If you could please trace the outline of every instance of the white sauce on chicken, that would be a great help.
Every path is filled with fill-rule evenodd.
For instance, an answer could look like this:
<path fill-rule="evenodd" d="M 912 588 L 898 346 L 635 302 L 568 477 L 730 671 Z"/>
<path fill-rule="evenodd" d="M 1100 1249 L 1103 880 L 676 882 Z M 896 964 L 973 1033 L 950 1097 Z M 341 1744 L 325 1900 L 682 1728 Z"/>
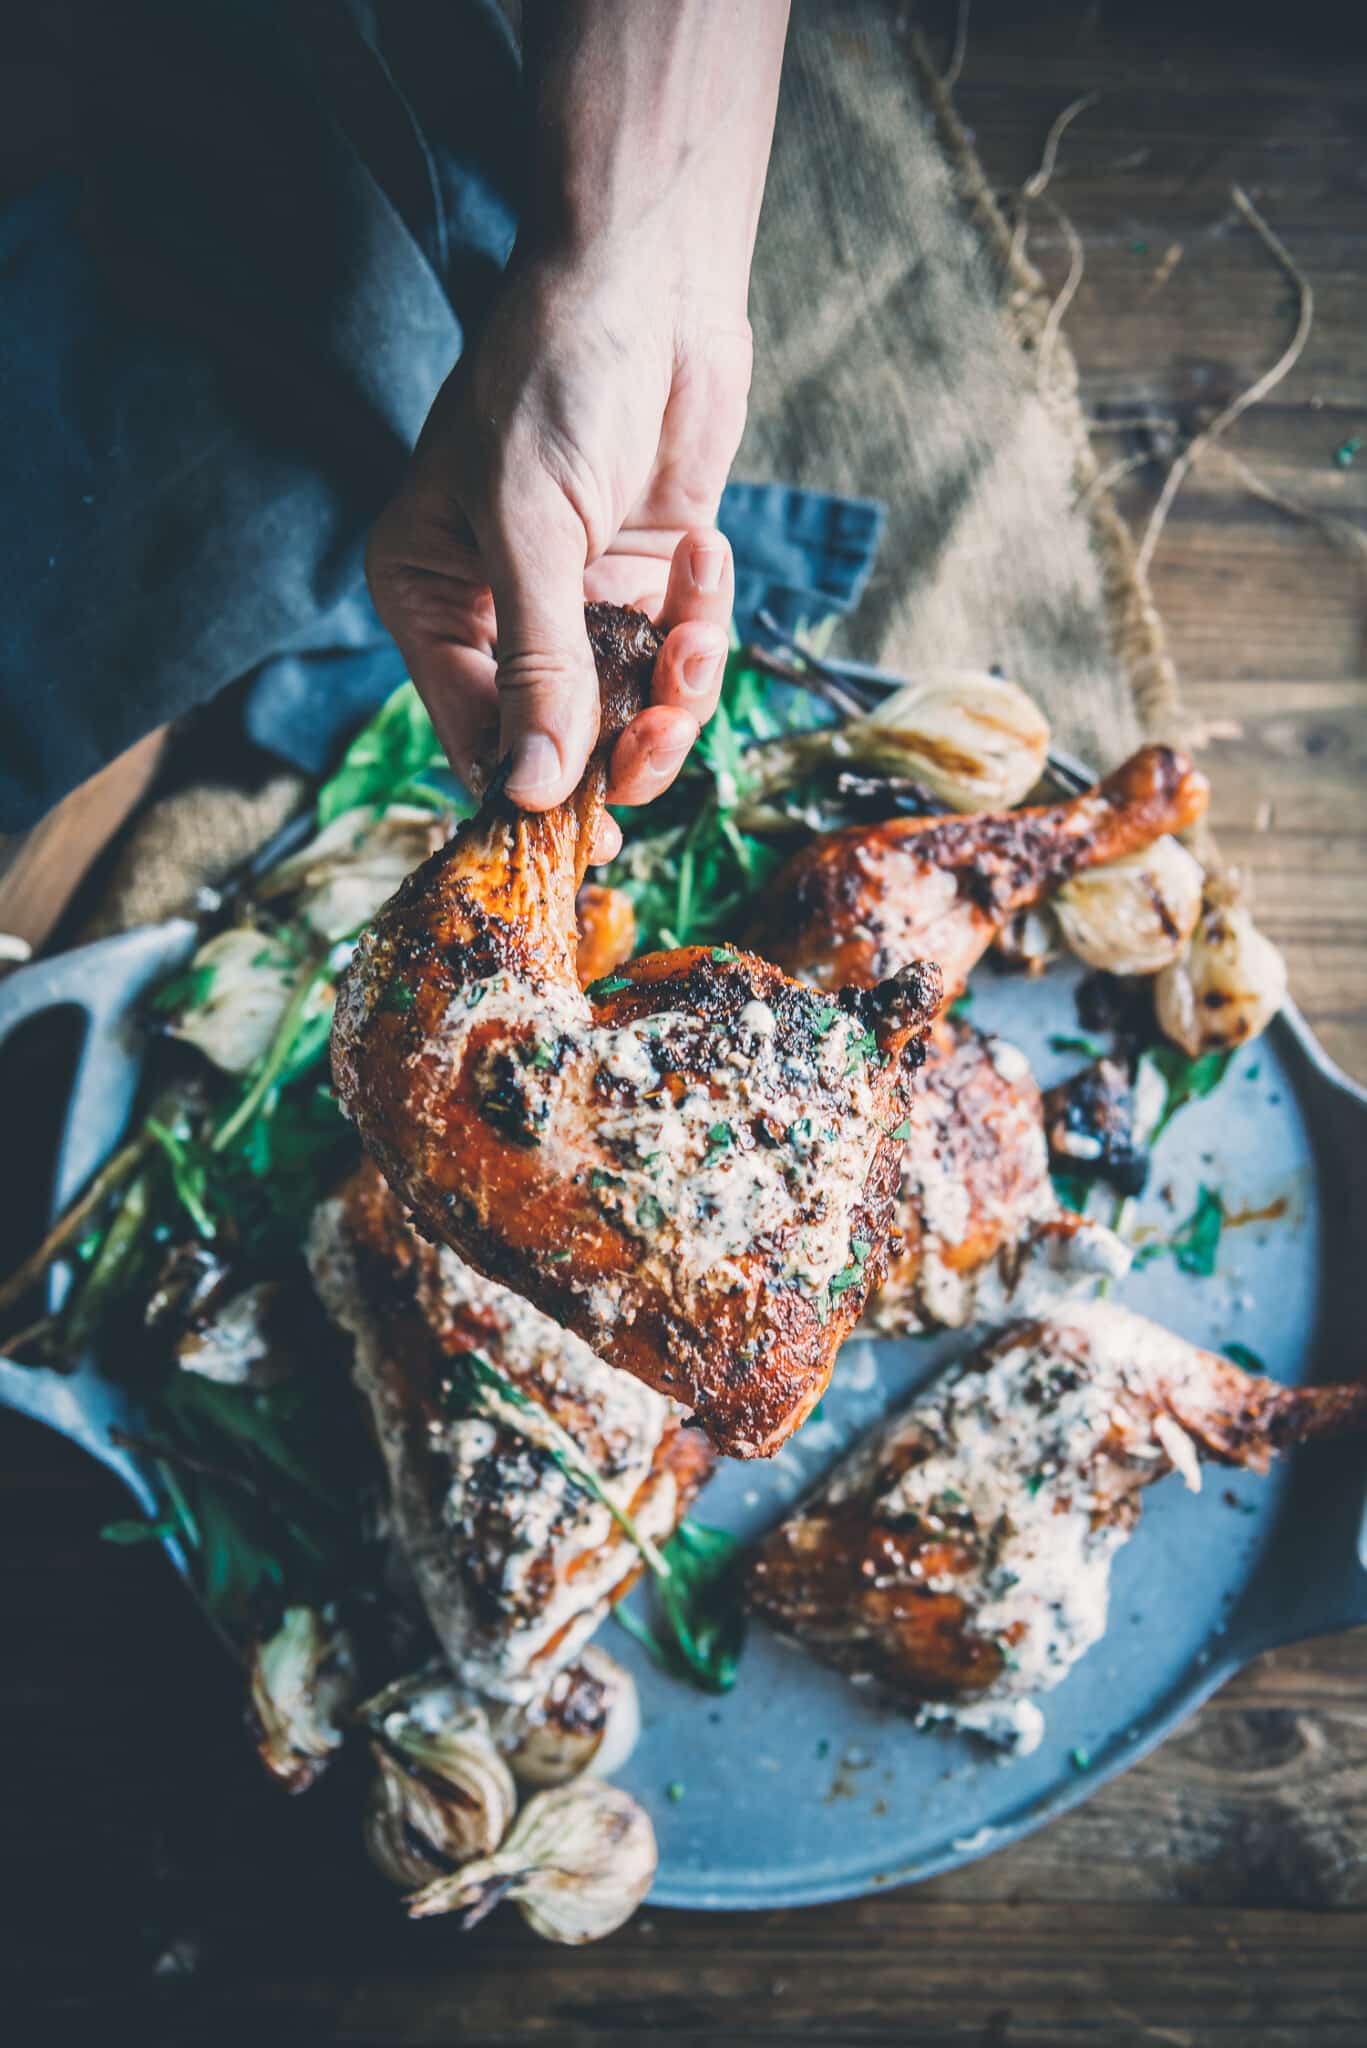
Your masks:
<path fill-rule="evenodd" d="M 728 1266 L 767 1240 L 775 1250 L 774 1276 L 815 1296 L 861 1256 L 851 1241 L 851 1220 L 864 1188 L 878 1136 L 872 1080 L 880 1058 L 860 1020 L 830 1006 L 826 1025 L 811 1047 L 779 1039 L 771 1006 L 755 998 L 743 1006 L 728 1040 L 708 1025 L 709 1072 L 695 1074 L 702 1030 L 696 1016 L 669 1011 L 616 1025 L 598 1024 L 580 992 L 554 983 L 535 988 L 498 974 L 461 992 L 446 1011 L 438 1038 L 453 1067 L 464 1059 L 472 1030 L 491 1021 L 520 1026 L 534 1016 L 537 1034 L 524 1063 L 509 1077 L 508 1038 L 500 1032 L 488 1084 L 515 1088 L 519 1126 L 535 1136 L 548 1172 L 583 1173 L 583 1137 L 591 1123 L 604 1163 L 588 1170 L 593 1195 L 604 1213 L 640 1240 L 651 1262 L 686 1285 L 711 1276 L 726 1284 Z M 619 1311 L 602 1286 L 598 1317 L 609 1324 Z"/>

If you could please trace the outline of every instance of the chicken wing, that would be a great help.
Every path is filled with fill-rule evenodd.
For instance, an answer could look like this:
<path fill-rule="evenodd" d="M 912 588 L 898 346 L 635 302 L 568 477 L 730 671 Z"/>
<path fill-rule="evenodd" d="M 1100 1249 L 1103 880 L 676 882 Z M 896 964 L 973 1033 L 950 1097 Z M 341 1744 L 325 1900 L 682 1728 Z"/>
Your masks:
<path fill-rule="evenodd" d="M 1209 786 L 1186 757 L 1168 746 L 1146 746 L 1095 788 L 1067 802 L 1032 809 L 924 819 L 894 819 L 875 826 L 855 826 L 817 838 L 795 855 L 770 883 L 755 922 L 770 958 L 818 987 L 874 985 L 912 959 L 929 958 L 940 965 L 946 1004 L 960 993 L 973 966 L 1011 918 L 1084 868 L 1112 861 L 1192 824 L 1206 808 Z"/>
<path fill-rule="evenodd" d="M 497 795 L 402 887 L 363 936 L 339 991 L 333 1037 L 334 1078 L 365 1144 L 426 1232 L 581 1336 L 598 1355 L 689 1406 L 719 1449 L 739 1457 L 772 1454 L 819 1400 L 840 1345 L 885 1266 L 910 1088 L 924 1026 L 940 1001 L 937 971 L 917 962 L 878 986 L 825 997 L 753 955 L 719 946 L 645 956 L 582 993 L 575 978 L 575 898 L 604 807 L 606 747 L 646 688 L 660 636 L 640 615 L 592 605 L 587 615 L 603 684 L 603 739 L 574 798 L 544 815 L 522 814 Z"/>
<path fill-rule="evenodd" d="M 1111 1560 L 1137 1524 L 1142 1489 L 1174 1468 L 1197 1491 L 1200 1457 L 1265 1470 L 1272 1451 L 1309 1438 L 1367 1426 L 1367 1385 L 1292 1388 L 1261 1378 L 1107 1302 L 1074 1305 L 1004 1331 L 972 1360 L 937 1380 L 835 1471 L 815 1500 L 769 1534 L 753 1562 L 749 1582 L 753 1608 L 831 1665 L 881 1683 L 899 1702 L 1025 1749 L 1038 1743 L 1044 1720 L 1032 1697 L 1053 1687 L 1105 1630 Z"/>
<path fill-rule="evenodd" d="M 443 1652 L 464 1685 L 493 1699 L 530 1700 L 579 1651 L 608 1608 L 634 1582 L 640 1554 L 603 1505 L 593 1500 L 528 1436 L 469 1410 L 461 1401 L 461 1359 L 476 1352 L 572 1436 L 620 1506 L 657 1542 L 666 1539 L 712 1468 L 712 1454 L 675 1405 L 595 1357 L 578 1339 L 417 1234 L 375 1168 L 367 1164 L 315 1217 L 308 1253 L 315 1286 L 331 1317 L 354 1341 L 354 1375 L 368 1402 L 386 1468 L 396 1535 Z"/>
<path fill-rule="evenodd" d="M 1041 1093 L 1020 1049 L 959 1019 L 944 1018 L 931 1033 L 916 1096 L 897 1205 L 898 1230 L 884 1283 L 868 1304 L 865 1323 L 881 1334 L 902 1335 L 935 1325 L 952 1327 L 1039 1312 L 1048 1302 L 1103 1277 L 1117 1278 L 1128 1269 L 1130 1254 L 1117 1234 L 1061 1205 L 1050 1178 Z"/>

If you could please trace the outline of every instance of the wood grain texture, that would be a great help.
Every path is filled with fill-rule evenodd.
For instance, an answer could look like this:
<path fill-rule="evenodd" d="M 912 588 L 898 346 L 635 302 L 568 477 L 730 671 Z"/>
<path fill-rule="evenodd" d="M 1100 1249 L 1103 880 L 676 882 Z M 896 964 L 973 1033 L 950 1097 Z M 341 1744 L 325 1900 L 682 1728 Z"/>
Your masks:
<path fill-rule="evenodd" d="M 1157 1754 L 1029 1842 L 919 1888 L 831 1909 L 725 1918 L 647 1913 L 602 1948 L 567 1954 L 538 1945 L 502 1913 L 469 1944 L 440 1922 L 407 1928 L 356 1852 L 354 1783 L 344 1773 L 295 1803 L 262 1782 L 240 1733 L 236 1695 L 218 1649 L 197 1632 L 159 1559 L 99 1546 L 96 1529 L 121 1503 L 112 1483 L 23 1423 L 0 1427 L 0 1736 L 8 1847 L 0 1872 L 11 2037 L 23 2047 L 129 2038 L 146 2048 L 567 2044 L 727 2048 L 760 2043 L 976 2048 L 1358 2048 L 1367 2036 L 1367 1632 L 1268 1655 L 1223 1691 Z M 1343 517 L 1367 517 L 1367 454 L 1341 470 L 1333 450 L 1367 422 L 1364 165 L 1367 69 L 1332 8 L 1203 28 L 1191 6 L 996 8 L 978 0 L 957 100 L 993 182 L 1010 189 L 1033 169 L 1051 119 L 1079 91 L 1106 94 L 1065 140 L 1055 192 L 1083 236 L 1088 268 L 1068 325 L 1089 410 L 1200 422 L 1277 354 L 1287 329 L 1286 285 L 1227 203 L 1231 179 L 1246 184 L 1315 280 L 1320 312 L 1305 363 L 1230 444 L 1280 489 Z M 1367 1079 L 1367 706 L 1362 568 L 1317 532 L 1255 501 L 1215 462 L 1198 469 L 1179 498 L 1155 563 L 1155 586 L 1188 697 L 1216 732 L 1208 752 L 1223 847 L 1253 875 L 1259 914 L 1290 956 L 1294 991 L 1337 1057 Z M 1041 208 L 1030 254 L 1057 283 L 1065 255 L 1058 227 Z M 1123 485 L 1124 509 L 1141 524 L 1162 480 L 1155 464 Z M 947 52 L 954 9 L 936 7 L 926 25 Z M 1173 244 L 1183 251 L 1163 283 L 1154 278 Z"/>

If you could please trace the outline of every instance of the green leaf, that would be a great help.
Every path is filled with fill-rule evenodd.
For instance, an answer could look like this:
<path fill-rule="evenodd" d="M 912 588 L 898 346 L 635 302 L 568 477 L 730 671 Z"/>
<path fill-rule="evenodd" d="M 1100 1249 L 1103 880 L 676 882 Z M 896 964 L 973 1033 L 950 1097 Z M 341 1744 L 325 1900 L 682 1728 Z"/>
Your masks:
<path fill-rule="evenodd" d="M 1234 1055 L 1232 1050 L 1213 1050 L 1193 1059 L 1176 1046 L 1162 1045 L 1147 1049 L 1143 1057 L 1163 1078 L 1166 1091 L 1164 1105 L 1149 1137 L 1149 1145 L 1154 1146 L 1173 1118 L 1188 1102 L 1208 1096 L 1224 1079 Z"/>
<path fill-rule="evenodd" d="M 1256 1375 L 1265 1375 L 1267 1369 L 1263 1360 L 1249 1347 L 1236 1340 L 1230 1340 L 1222 1346 L 1223 1354 L 1242 1369 Z"/>
<path fill-rule="evenodd" d="M 614 994 L 631 988 L 633 984 L 630 978 L 617 974 L 612 974 L 600 978 L 588 985 L 586 992 L 591 1000 L 600 1001 Z"/>
<path fill-rule="evenodd" d="M 130 1546 L 155 1541 L 177 1533 L 180 1526 L 178 1518 L 172 1514 L 153 1520 L 121 1519 L 107 1522 L 99 1532 L 99 1540 L 121 1546 Z"/>
<path fill-rule="evenodd" d="M 1091 1184 L 1084 1176 L 1061 1169 L 1051 1168 L 1050 1177 L 1055 1192 L 1065 1207 L 1078 1213 L 1085 1211 Z"/>
<path fill-rule="evenodd" d="M 617 1620 L 647 1648 L 660 1667 L 716 1695 L 730 1690 L 735 1684 L 747 1629 L 738 1566 L 742 1545 L 732 1534 L 685 1518 L 664 1548 L 669 1565 L 669 1579 L 657 1582 L 657 1626 L 650 1630 L 626 1610 L 616 1610 Z"/>
<path fill-rule="evenodd" d="M 160 1014 L 178 1013 L 202 1006 L 208 1000 L 216 975 L 216 966 L 211 962 L 198 966 L 192 966 L 173 976 L 161 985 L 151 999 L 151 1009 Z"/>
<path fill-rule="evenodd" d="M 1140 1268 L 1165 1255 L 1172 1256 L 1180 1270 L 1197 1277 L 1208 1277 L 1215 1271 L 1218 1251 L 1224 1223 L 1224 1210 L 1219 1192 L 1203 1184 L 1200 1188 L 1196 1204 L 1191 1214 L 1168 1239 L 1145 1244 L 1135 1256 L 1134 1266 Z"/>
<path fill-rule="evenodd" d="M 1086 1034 L 1075 1035 L 1052 1034 L 1047 1041 L 1052 1051 L 1062 1054 L 1077 1053 L 1090 1060 L 1099 1060 L 1107 1056 L 1108 1048 L 1103 1042 L 1094 1036 Z"/>
<path fill-rule="evenodd" d="M 172 1184 L 177 1198 L 202 1238 L 212 1240 L 217 1236 L 217 1226 L 205 1205 L 207 1178 L 205 1161 L 177 1132 L 150 1115 L 144 1127 L 165 1155 L 169 1164 Z"/>
<path fill-rule="evenodd" d="M 321 828 L 349 809 L 368 804 L 378 809 L 397 801 L 429 802 L 469 810 L 427 786 L 425 776 L 447 771 L 446 757 L 412 682 L 405 682 L 392 694 L 352 741 L 336 771 L 319 787 L 316 818 Z"/>

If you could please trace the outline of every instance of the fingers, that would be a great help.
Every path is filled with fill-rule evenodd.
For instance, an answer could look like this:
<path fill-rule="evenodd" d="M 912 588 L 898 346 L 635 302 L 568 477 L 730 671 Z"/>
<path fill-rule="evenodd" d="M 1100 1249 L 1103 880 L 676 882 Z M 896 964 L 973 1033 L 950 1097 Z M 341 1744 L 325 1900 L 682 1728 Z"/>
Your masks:
<path fill-rule="evenodd" d="M 621 850 L 623 839 L 621 829 L 610 815 L 605 815 L 600 822 L 591 856 L 591 864 L 602 865 L 612 861 Z"/>
<path fill-rule="evenodd" d="M 705 621 L 725 629 L 729 624 L 734 605 L 734 570 L 730 546 L 724 535 L 714 528 L 691 528 L 682 535 L 673 553 L 664 603 L 657 622 L 668 632 L 686 621 Z"/>
<path fill-rule="evenodd" d="M 584 541 L 582 528 L 564 516 L 564 505 L 532 505 L 520 507 L 517 543 L 481 534 L 498 625 L 496 682 L 500 712 L 500 753 L 513 756 L 507 789 L 512 800 L 525 809 L 545 810 L 566 799 L 580 779 L 598 731 L 599 707 L 597 675 L 583 617 Z"/>
<path fill-rule="evenodd" d="M 649 803 L 673 782 L 699 733 L 699 720 L 682 709 L 654 704 L 639 715 L 616 740 L 609 766 L 609 799 L 615 803 L 637 805 Z"/>
<path fill-rule="evenodd" d="M 668 633 L 655 667 L 652 702 L 685 710 L 701 724 L 710 718 L 717 707 L 729 645 L 728 628 L 734 601 L 734 574 L 730 548 L 723 535 L 712 529 L 694 529 L 684 534 L 674 552 L 660 621 Z"/>

